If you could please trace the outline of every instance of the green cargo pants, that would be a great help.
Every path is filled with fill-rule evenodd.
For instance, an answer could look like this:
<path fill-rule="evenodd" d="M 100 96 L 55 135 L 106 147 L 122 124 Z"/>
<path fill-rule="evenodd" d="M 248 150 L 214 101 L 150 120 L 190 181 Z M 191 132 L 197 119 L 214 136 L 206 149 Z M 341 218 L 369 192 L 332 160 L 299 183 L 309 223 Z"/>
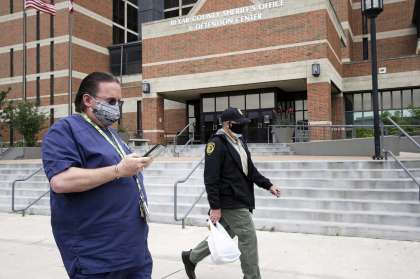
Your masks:
<path fill-rule="evenodd" d="M 240 258 L 242 271 L 244 275 L 244 279 L 260 279 L 261 277 L 258 262 L 258 253 L 257 240 L 255 228 L 252 218 L 252 215 L 248 209 L 222 209 L 222 217 L 220 222 L 232 238 L 238 235 L 238 243 L 241 254 Z M 207 241 L 208 240 L 204 240 L 191 250 L 190 259 L 194 264 L 198 263 L 210 254 Z"/>

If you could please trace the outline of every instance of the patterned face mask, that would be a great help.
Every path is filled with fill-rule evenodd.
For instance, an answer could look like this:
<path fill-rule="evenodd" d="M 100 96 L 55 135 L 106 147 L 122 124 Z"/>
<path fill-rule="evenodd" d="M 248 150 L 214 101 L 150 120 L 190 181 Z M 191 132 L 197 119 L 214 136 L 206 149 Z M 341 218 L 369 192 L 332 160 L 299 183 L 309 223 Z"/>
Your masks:
<path fill-rule="evenodd" d="M 110 126 L 111 125 L 120 119 L 120 106 L 117 102 L 114 106 L 106 102 L 100 102 L 96 100 L 96 106 L 97 107 L 93 108 L 93 112 L 96 118 L 106 127 Z"/>

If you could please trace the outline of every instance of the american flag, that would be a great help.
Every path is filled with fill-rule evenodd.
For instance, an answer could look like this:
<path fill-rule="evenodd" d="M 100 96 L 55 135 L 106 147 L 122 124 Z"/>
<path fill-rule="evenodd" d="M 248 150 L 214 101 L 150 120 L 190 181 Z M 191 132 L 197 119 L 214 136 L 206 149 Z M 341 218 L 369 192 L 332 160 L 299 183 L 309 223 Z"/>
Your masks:
<path fill-rule="evenodd" d="M 69 0 L 69 11 L 71 14 L 74 10 L 74 5 L 73 4 L 74 0 Z"/>
<path fill-rule="evenodd" d="M 25 0 L 25 9 L 29 8 L 33 8 L 39 11 L 47 13 L 54 16 L 56 14 L 56 10 L 55 5 L 46 3 L 41 0 Z"/>

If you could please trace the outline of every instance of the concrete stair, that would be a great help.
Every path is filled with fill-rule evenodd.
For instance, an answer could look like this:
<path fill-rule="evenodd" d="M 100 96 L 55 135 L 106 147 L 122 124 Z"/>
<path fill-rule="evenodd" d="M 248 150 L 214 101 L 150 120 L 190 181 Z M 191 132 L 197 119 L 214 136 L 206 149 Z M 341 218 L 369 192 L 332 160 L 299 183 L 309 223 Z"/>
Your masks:
<path fill-rule="evenodd" d="M 257 228 L 263 230 L 322 234 L 420 241 L 420 213 L 419 190 L 416 184 L 400 169 L 392 162 L 364 161 L 277 161 L 267 160 L 254 162 L 261 172 L 282 188 L 282 198 L 278 199 L 270 195 L 267 191 L 256 188 L 256 208 L 254 218 Z M 175 181 L 185 176 L 195 165 L 198 161 L 188 160 L 171 161 L 156 161 L 144 172 L 146 185 L 153 222 L 166 223 L 175 223 L 173 213 L 173 190 Z M 0 165 L 0 211 L 10 211 L 11 181 L 18 176 L 26 176 L 40 165 Z M 178 210 L 180 217 L 185 213 L 203 190 L 203 166 L 201 166 L 187 182 L 179 186 Z M 28 203 L 48 189 L 48 182 L 42 173 L 25 182 L 18 184 L 16 192 L 18 209 Z M 208 203 L 204 195 L 185 223 L 192 225 L 205 225 L 208 211 Z M 31 209 L 30 214 L 49 214 L 49 200 L 47 196 Z M 411 160 L 403 162 L 416 176 L 420 178 L 420 161 Z"/>
<path fill-rule="evenodd" d="M 252 143 L 248 145 L 250 151 L 253 156 L 269 156 L 288 155 L 292 155 L 295 153 L 291 149 L 288 144 L 264 144 Z M 182 145 L 176 145 L 176 151 L 183 157 L 199 157 L 204 156 L 204 152 L 205 146 L 204 144 L 195 144 L 193 145 L 184 146 Z M 171 157 L 175 155 L 173 153 L 174 145 L 168 145 L 164 155 Z M 146 148 L 144 147 L 137 147 L 133 148 L 140 154 L 144 154 L 146 152 Z"/>

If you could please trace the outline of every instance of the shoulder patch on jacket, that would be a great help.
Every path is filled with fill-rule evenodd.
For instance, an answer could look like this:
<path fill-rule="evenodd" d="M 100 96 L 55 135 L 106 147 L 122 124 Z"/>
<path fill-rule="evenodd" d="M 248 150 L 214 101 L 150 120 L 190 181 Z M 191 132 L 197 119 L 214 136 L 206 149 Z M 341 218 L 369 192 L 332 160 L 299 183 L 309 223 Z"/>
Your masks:
<path fill-rule="evenodd" d="M 206 147 L 206 153 L 207 155 L 211 155 L 214 152 L 215 148 L 215 143 L 213 142 L 209 142 Z"/>

